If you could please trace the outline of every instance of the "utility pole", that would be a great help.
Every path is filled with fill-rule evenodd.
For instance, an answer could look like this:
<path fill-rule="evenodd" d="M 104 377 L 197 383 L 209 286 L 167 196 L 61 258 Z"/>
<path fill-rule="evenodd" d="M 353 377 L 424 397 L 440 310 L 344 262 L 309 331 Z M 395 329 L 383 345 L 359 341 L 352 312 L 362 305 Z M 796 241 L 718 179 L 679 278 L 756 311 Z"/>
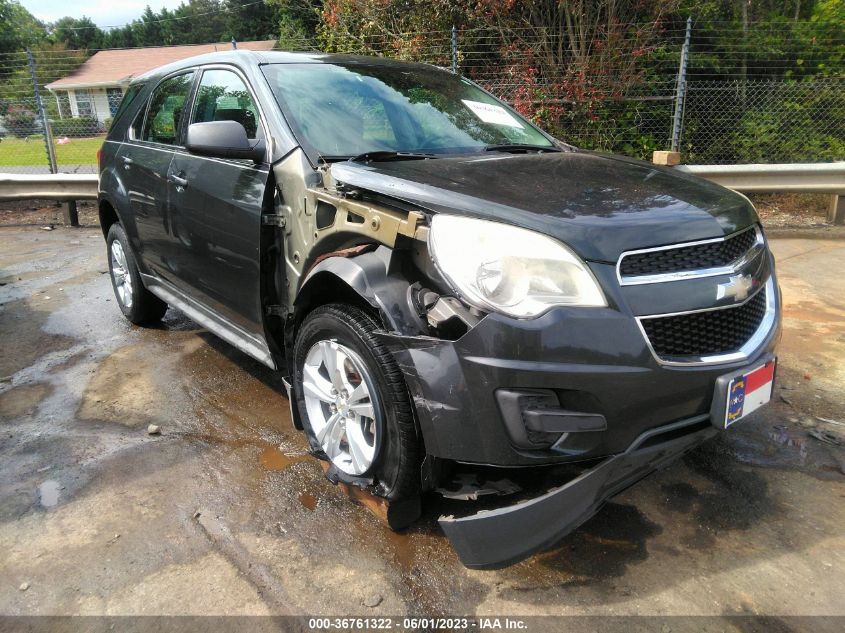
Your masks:
<path fill-rule="evenodd" d="M 688 17 L 684 42 L 682 47 L 679 65 L 679 70 L 676 85 L 675 105 L 674 109 L 671 142 L 671 149 L 674 153 L 679 151 L 683 127 L 684 112 L 686 93 L 686 79 L 689 56 L 692 22 L 692 18 Z"/>

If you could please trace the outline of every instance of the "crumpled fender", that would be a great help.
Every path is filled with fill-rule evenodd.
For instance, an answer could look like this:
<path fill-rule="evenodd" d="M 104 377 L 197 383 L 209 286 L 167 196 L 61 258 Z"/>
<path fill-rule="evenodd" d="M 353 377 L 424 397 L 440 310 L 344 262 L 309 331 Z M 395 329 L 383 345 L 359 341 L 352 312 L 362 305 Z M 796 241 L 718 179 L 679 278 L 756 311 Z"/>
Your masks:
<path fill-rule="evenodd" d="M 374 250 L 353 256 L 341 255 L 322 258 L 310 269 L 301 285 L 294 303 L 295 308 L 307 304 L 313 294 L 319 292 L 326 275 L 331 275 L 341 281 L 379 312 L 387 330 L 404 335 L 418 335 L 428 330 L 412 306 L 409 292 L 410 284 L 399 269 L 397 252 L 384 246 L 379 246 Z"/>

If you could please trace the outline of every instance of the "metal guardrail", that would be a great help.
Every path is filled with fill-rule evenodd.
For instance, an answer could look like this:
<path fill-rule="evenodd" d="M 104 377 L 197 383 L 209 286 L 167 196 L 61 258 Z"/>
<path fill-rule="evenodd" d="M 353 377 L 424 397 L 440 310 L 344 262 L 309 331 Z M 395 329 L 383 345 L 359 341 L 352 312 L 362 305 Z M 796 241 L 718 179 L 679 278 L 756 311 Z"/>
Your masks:
<path fill-rule="evenodd" d="M 834 163 L 792 164 L 705 165 L 678 165 L 676 169 L 705 178 L 724 186 L 742 192 L 758 192 L 775 193 L 784 192 L 807 193 L 825 193 L 845 195 L 845 161 Z"/>
<path fill-rule="evenodd" d="M 824 193 L 832 195 L 829 218 L 832 223 L 841 224 L 845 219 L 845 161 L 833 163 L 796 164 L 706 165 L 678 165 L 675 169 L 707 179 L 729 188 L 746 193 L 761 192 Z M 72 202 L 75 209 L 75 200 L 97 199 L 98 177 L 92 174 L 53 174 L 37 175 L 0 173 L 0 200 L 49 199 Z"/>
<path fill-rule="evenodd" d="M 94 174 L 8 174 L 0 173 L 0 201 L 35 199 L 49 199 L 61 201 L 90 200 L 97 200 L 98 184 L 98 176 Z"/>
<path fill-rule="evenodd" d="M 0 173 L 0 201 L 8 201 L 34 199 L 49 199 L 68 202 L 65 214 L 65 223 L 71 226 L 79 226 L 77 200 L 96 200 L 98 193 L 98 176 L 94 174 L 45 174 L 41 175 L 19 174 L 8 174 Z"/>
<path fill-rule="evenodd" d="M 707 165 L 677 165 L 676 169 L 710 180 L 728 188 L 745 193 L 817 193 L 832 194 L 828 215 L 829 221 L 834 224 L 842 224 L 845 220 L 845 162 L 833 163 L 791 164 Z"/>

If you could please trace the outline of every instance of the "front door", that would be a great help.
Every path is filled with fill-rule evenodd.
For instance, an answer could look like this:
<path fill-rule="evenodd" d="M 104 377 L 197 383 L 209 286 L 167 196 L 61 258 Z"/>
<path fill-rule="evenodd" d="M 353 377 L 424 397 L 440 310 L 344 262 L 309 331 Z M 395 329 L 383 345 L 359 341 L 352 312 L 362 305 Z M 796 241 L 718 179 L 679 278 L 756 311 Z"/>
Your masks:
<path fill-rule="evenodd" d="M 172 239 L 179 254 L 177 282 L 187 294 L 196 298 L 246 332 L 263 338 L 260 274 L 260 241 L 262 204 L 269 175 L 269 165 L 245 160 L 208 158 L 194 155 L 178 149 L 169 168 L 169 192 Z M 264 132 L 255 100 L 242 77 L 232 69 L 208 68 L 201 76 L 188 123 L 229 120 L 240 122 L 251 139 L 264 138 Z"/>
<path fill-rule="evenodd" d="M 127 227 L 134 251 L 141 261 L 142 271 L 167 277 L 166 263 L 170 244 L 170 232 L 168 224 L 168 187 L 167 176 L 177 141 L 184 108 L 189 95 L 194 73 L 188 72 L 165 79 L 153 90 L 148 108 L 141 112 L 130 133 L 131 138 L 123 145 L 117 159 L 118 163 L 124 170 L 124 178 L 131 209 L 130 227 Z"/>

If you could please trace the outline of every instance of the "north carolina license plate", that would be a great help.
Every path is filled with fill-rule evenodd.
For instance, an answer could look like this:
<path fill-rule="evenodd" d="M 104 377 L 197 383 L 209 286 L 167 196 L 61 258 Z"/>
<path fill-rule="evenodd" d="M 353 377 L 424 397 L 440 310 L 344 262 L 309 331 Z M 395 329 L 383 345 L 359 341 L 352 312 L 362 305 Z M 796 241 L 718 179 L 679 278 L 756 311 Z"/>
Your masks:
<path fill-rule="evenodd" d="M 740 420 L 770 401 L 772 393 L 776 363 L 776 359 L 772 359 L 764 364 L 746 373 L 731 380 L 728 386 L 725 413 L 724 429 Z"/>

